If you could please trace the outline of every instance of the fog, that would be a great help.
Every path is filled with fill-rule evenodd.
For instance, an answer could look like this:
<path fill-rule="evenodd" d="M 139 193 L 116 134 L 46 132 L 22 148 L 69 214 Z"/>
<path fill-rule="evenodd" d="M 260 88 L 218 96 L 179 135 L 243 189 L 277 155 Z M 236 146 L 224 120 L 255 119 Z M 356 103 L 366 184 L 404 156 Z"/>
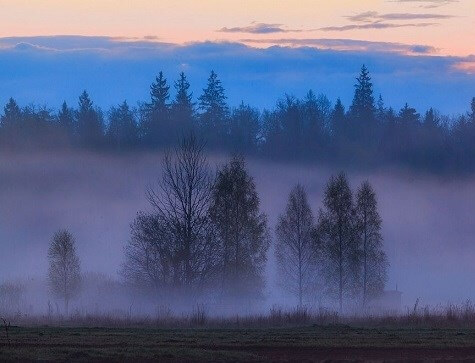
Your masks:
<path fill-rule="evenodd" d="M 75 236 L 83 273 L 101 273 L 113 280 L 119 279 L 118 271 L 123 260 L 123 249 L 129 237 L 129 225 L 139 210 L 148 209 L 145 193 L 146 186 L 154 182 L 161 172 L 161 155 L 157 153 L 141 153 L 118 155 L 99 155 L 83 153 L 0 154 L 0 236 L 1 246 L 0 281 L 29 281 L 45 306 L 40 309 L 46 310 L 47 291 L 43 288 L 47 273 L 47 249 L 53 233 L 60 228 L 68 228 Z M 470 177 L 450 179 L 395 170 L 385 170 L 366 172 L 348 170 L 348 175 L 353 188 L 367 178 L 377 191 L 380 213 L 383 219 L 384 247 L 390 261 L 388 289 L 398 289 L 403 292 L 403 305 L 412 306 L 418 297 L 425 304 L 458 303 L 475 297 L 475 244 L 472 239 L 475 234 L 475 178 Z M 298 181 L 307 188 L 315 217 L 321 204 L 323 189 L 330 175 L 339 171 L 327 167 L 277 163 L 259 160 L 248 160 L 248 167 L 256 182 L 262 209 L 269 216 L 269 226 L 273 234 L 277 216 L 284 208 L 290 190 Z M 274 256 L 271 248 L 267 270 L 266 305 L 279 303 L 282 296 L 274 280 Z M 225 157 L 214 157 L 209 160 L 213 167 L 225 161 Z M 29 299 L 37 299 L 32 294 Z"/>

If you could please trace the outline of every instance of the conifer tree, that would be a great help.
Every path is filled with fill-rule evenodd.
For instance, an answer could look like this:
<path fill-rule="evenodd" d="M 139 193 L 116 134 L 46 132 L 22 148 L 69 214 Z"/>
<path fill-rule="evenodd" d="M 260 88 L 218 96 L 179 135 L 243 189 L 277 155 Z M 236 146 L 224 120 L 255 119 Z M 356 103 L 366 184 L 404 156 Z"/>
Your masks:
<path fill-rule="evenodd" d="M 74 113 L 73 109 L 69 108 L 66 102 L 63 102 L 62 106 L 58 113 L 57 117 L 57 121 L 59 125 L 59 126 L 66 134 L 70 139 L 73 136 L 74 132 Z"/>
<path fill-rule="evenodd" d="M 411 107 L 406 103 L 405 103 L 404 107 L 400 110 L 399 115 L 398 115 L 401 122 L 402 123 L 408 126 L 414 126 L 420 123 L 420 115 L 415 108 Z"/>
<path fill-rule="evenodd" d="M 227 127 L 227 122 L 229 111 L 226 101 L 226 97 L 224 89 L 216 73 L 212 71 L 208 79 L 207 87 L 203 89 L 203 93 L 199 98 L 199 108 L 201 112 L 200 117 L 201 122 L 205 136 L 211 141 L 210 143 L 215 146 L 225 142 L 228 133 Z"/>
<path fill-rule="evenodd" d="M 439 125 L 439 120 L 436 113 L 433 108 L 431 108 L 426 112 L 423 123 L 424 127 L 428 128 L 429 129 L 434 129 L 438 127 Z"/>
<path fill-rule="evenodd" d="M 385 119 L 387 112 L 387 110 L 385 106 L 384 101 L 381 94 L 380 94 L 378 98 L 377 105 L 377 118 L 379 122 L 383 122 Z"/>
<path fill-rule="evenodd" d="M 1 118 L 2 123 L 2 127 L 7 128 L 12 127 L 18 124 L 21 120 L 22 114 L 21 110 L 16 101 L 12 98 L 10 98 L 8 102 L 5 106 L 4 109 L 4 113 L 2 117 Z"/>
<path fill-rule="evenodd" d="M 173 137 L 170 133 L 169 116 L 170 106 L 168 102 L 170 97 L 169 92 L 169 87 L 162 71 L 160 71 L 154 82 L 150 87 L 150 102 L 144 105 L 142 121 L 141 125 L 143 137 L 148 145 L 155 146 L 168 142 Z"/>
<path fill-rule="evenodd" d="M 150 112 L 164 113 L 168 111 L 169 107 L 168 101 L 170 96 L 169 95 L 169 87 L 162 71 L 161 70 L 156 78 L 155 82 L 150 87 L 150 93 L 151 101 L 148 105 Z"/>
<path fill-rule="evenodd" d="M 369 72 L 364 64 L 361 69 L 360 75 L 356 79 L 355 90 L 354 95 L 353 102 L 350 108 L 350 113 L 355 120 L 363 121 L 366 123 L 372 121 L 374 117 L 375 106 L 374 105 L 373 86 Z"/>
<path fill-rule="evenodd" d="M 78 133 L 79 139 L 82 145 L 92 147 L 97 147 L 101 145 L 103 140 L 103 132 L 104 126 L 101 112 L 93 107 L 93 103 L 85 90 L 79 98 L 79 105 L 76 116 L 77 120 Z"/>
<path fill-rule="evenodd" d="M 470 117 L 472 122 L 475 123 L 475 97 L 473 97 L 471 103 L 471 110 Z"/>
<path fill-rule="evenodd" d="M 137 125 L 134 113 L 129 107 L 126 101 L 125 101 L 117 107 L 112 107 L 109 113 L 109 124 L 107 132 L 108 142 L 114 147 L 118 149 L 125 149 L 136 145 L 138 136 L 137 133 Z"/>
<path fill-rule="evenodd" d="M 342 103 L 340 98 L 338 98 L 332 111 L 331 116 L 331 129 L 332 135 L 337 142 L 342 140 L 346 135 L 347 126 L 345 109 Z"/>
<path fill-rule="evenodd" d="M 311 89 L 305 97 L 301 104 L 303 117 L 304 138 L 306 147 L 311 153 L 321 153 L 326 145 L 326 129 L 331 113 L 331 103 L 325 95 L 321 94 L 317 97 Z"/>
<path fill-rule="evenodd" d="M 242 102 L 239 107 L 233 110 L 230 122 L 230 139 L 233 152 L 252 153 L 257 150 L 260 126 L 259 123 L 259 111 L 248 105 L 246 105 Z"/>
<path fill-rule="evenodd" d="M 189 91 L 190 85 L 188 81 L 184 72 L 181 72 L 178 80 L 174 84 L 176 92 L 176 96 L 174 101 L 172 105 L 173 122 L 175 126 L 176 131 L 181 132 L 185 132 L 191 128 L 193 120 L 194 114 L 194 104 L 192 100 L 193 94 Z"/>

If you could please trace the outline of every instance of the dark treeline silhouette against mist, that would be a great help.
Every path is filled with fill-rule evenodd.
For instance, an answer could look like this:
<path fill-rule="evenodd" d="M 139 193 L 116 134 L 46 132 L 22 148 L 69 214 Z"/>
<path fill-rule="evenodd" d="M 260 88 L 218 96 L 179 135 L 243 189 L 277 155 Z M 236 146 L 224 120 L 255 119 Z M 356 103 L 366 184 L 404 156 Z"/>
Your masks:
<path fill-rule="evenodd" d="M 387 164 L 440 172 L 469 172 L 475 170 L 475 97 L 469 105 L 469 111 L 451 117 L 442 115 L 432 108 L 421 114 L 408 103 L 399 111 L 385 105 L 382 96 L 375 97 L 369 69 L 363 66 L 354 86 L 354 99 L 346 108 L 339 98 L 333 102 L 323 94 L 316 95 L 311 89 L 302 100 L 287 94 L 271 110 L 260 110 L 243 102 L 236 108 L 229 107 L 224 88 L 217 74 L 213 70 L 201 94 L 195 100 L 183 71 L 173 85 L 174 91 L 161 71 L 150 88 L 150 99 L 132 108 L 123 100 L 106 112 L 96 106 L 86 91 L 81 94 L 77 105 L 64 104 L 57 112 L 47 107 L 27 106 L 21 108 L 13 98 L 8 101 L 1 116 L 0 149 L 20 148 L 26 149 L 69 147 L 103 150 L 160 149 L 175 145 L 180 136 L 192 131 L 205 141 L 210 149 L 262 156 L 273 159 L 331 163 L 331 164 L 372 167 Z"/>

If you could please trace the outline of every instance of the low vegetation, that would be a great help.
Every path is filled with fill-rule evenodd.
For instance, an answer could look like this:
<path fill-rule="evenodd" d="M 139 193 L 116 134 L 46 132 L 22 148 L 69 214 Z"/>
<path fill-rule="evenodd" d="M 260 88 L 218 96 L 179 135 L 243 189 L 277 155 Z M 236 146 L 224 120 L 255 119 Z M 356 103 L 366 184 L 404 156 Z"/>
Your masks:
<path fill-rule="evenodd" d="M 176 315 L 167 307 L 158 307 L 155 315 L 133 316 L 123 312 L 100 315 L 74 313 L 69 316 L 54 315 L 32 316 L 19 314 L 2 318 L 2 326 L 0 330 L 0 360 L 97 361 L 213 361 L 293 361 L 297 360 L 314 361 L 329 359 L 347 360 L 348 358 L 365 360 L 404 359 L 475 359 L 475 306 L 470 302 L 460 305 L 413 307 L 400 314 L 340 315 L 335 311 L 302 307 L 286 310 L 275 305 L 266 314 L 240 315 L 221 317 L 212 315 L 206 305 L 198 305 L 187 314 Z"/>

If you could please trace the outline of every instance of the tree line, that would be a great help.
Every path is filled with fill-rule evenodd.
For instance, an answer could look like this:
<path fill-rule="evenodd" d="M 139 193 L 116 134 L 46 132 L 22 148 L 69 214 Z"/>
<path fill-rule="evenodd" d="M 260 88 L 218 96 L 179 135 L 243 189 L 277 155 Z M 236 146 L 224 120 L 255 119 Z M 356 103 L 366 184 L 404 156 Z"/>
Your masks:
<path fill-rule="evenodd" d="M 262 211 L 254 180 L 247 170 L 244 156 L 234 156 L 213 174 L 207 160 L 203 144 L 192 134 L 183 138 L 178 146 L 164 154 L 162 176 L 146 192 L 150 207 L 148 211 L 139 212 L 130 227 L 130 238 L 126 245 L 120 273 L 126 285 L 153 296 L 160 301 L 172 301 L 177 298 L 198 299 L 205 295 L 220 303 L 235 306 L 257 303 L 263 296 L 266 279 L 265 269 L 270 246 L 273 242 L 277 265 L 279 285 L 294 297 L 298 306 L 315 302 L 315 298 L 329 297 L 338 302 L 341 312 L 349 301 L 363 308 L 383 292 L 387 276 L 388 261 L 383 249 L 381 230 L 382 221 L 378 212 L 376 194 L 369 182 L 364 182 L 354 193 L 344 172 L 331 177 L 325 188 L 323 202 L 315 220 L 305 187 L 299 184 L 291 190 L 286 206 L 280 215 L 272 238 L 266 214 Z M 73 237 L 66 231 L 60 231 L 54 236 L 50 249 L 50 284 L 54 292 L 65 300 L 66 307 L 74 292 L 79 290 L 80 269 Z"/>
<path fill-rule="evenodd" d="M 32 105 L 20 107 L 12 97 L 4 107 L 0 129 L 0 147 L 40 148 L 79 147 L 103 150 L 127 150 L 141 148 L 165 148 L 177 144 L 180 135 L 193 131 L 207 142 L 208 147 L 220 150 L 287 160 L 316 161 L 345 165 L 376 166 L 387 163 L 439 172 L 469 172 L 475 169 L 475 97 L 469 106 L 470 111 L 455 117 L 444 116 L 432 108 L 421 114 L 408 104 L 398 111 L 386 106 L 381 95 L 375 97 L 369 71 L 363 66 L 354 86 L 354 99 L 347 109 L 339 98 L 333 103 L 323 94 L 316 95 L 311 89 L 302 100 L 288 94 L 279 100 L 273 109 L 262 111 L 243 102 L 236 108 L 229 107 L 223 85 L 215 72 L 211 73 L 201 95 L 195 101 L 185 74 L 181 73 L 174 85 L 174 97 L 170 85 L 161 71 L 150 88 L 150 99 L 133 108 L 125 101 L 105 112 L 95 105 L 86 91 L 82 93 L 76 108 L 64 103 L 59 111 Z"/>

